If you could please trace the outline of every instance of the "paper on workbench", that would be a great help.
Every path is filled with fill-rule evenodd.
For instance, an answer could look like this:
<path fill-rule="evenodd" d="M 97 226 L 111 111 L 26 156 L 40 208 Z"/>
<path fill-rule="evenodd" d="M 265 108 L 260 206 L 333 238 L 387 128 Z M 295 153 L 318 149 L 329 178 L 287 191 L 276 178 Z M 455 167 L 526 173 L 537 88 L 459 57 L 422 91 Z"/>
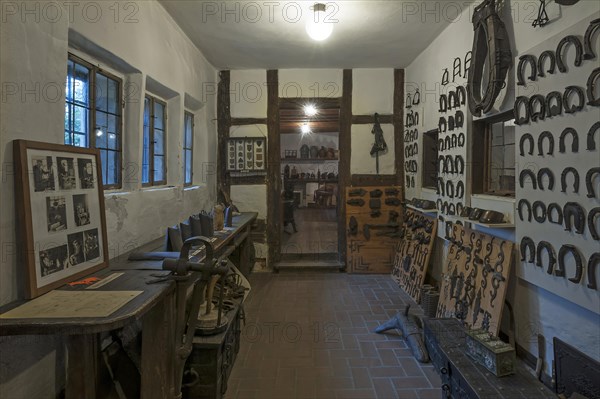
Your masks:
<path fill-rule="evenodd" d="M 8 319 L 21 318 L 75 318 L 106 317 L 112 314 L 141 293 L 143 291 L 75 291 L 55 290 L 25 303 L 12 310 L 0 315 L 0 318 Z"/>

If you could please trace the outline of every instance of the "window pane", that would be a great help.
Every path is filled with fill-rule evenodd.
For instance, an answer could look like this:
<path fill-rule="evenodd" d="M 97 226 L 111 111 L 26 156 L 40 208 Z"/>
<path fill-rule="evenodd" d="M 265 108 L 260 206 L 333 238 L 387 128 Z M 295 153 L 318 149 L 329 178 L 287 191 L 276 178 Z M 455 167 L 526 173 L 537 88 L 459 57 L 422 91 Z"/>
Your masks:
<path fill-rule="evenodd" d="M 102 176 L 103 184 L 106 185 L 107 183 L 107 175 L 106 171 L 107 159 L 107 153 L 105 150 L 101 150 L 100 152 L 101 158 L 101 164 Z"/>
<path fill-rule="evenodd" d="M 120 114 L 120 111 L 118 93 L 119 82 L 115 80 L 108 78 L 108 112 L 115 114 Z"/>
<path fill-rule="evenodd" d="M 96 143 L 96 148 L 107 148 L 107 134 L 108 128 L 107 115 L 103 112 L 96 112 L 96 127 L 94 133 L 97 136 L 95 137 Z"/>
<path fill-rule="evenodd" d="M 185 150 L 184 156 L 185 160 L 185 184 L 190 184 L 192 181 L 192 151 L 190 150 Z"/>
<path fill-rule="evenodd" d="M 154 128 L 164 130 L 164 108 L 163 104 L 160 103 L 155 101 L 154 104 Z"/>
<path fill-rule="evenodd" d="M 143 148 L 142 171 L 142 183 L 149 183 L 149 174 L 150 144 L 150 128 L 149 124 L 150 120 L 150 100 L 147 98 L 145 98 L 144 107 L 144 119 L 143 142 Z"/>
<path fill-rule="evenodd" d="M 119 174 L 120 166 L 119 157 L 119 153 L 114 151 L 108 151 L 108 160 L 109 162 L 107 166 L 107 175 L 106 184 L 114 185 L 119 182 Z"/>
<path fill-rule="evenodd" d="M 67 75 L 65 87 L 65 98 L 67 102 L 71 102 L 73 98 L 74 73 L 74 62 L 70 60 L 68 60 L 67 67 Z"/>
<path fill-rule="evenodd" d="M 184 147 L 187 148 L 191 148 L 192 146 L 192 136 L 193 128 L 192 130 L 193 122 L 193 116 L 189 114 L 185 114 L 185 128 L 184 143 Z"/>
<path fill-rule="evenodd" d="M 154 156 L 154 180 L 155 182 L 164 181 L 164 157 L 162 156 Z"/>
<path fill-rule="evenodd" d="M 118 126 L 119 121 L 119 117 L 109 114 L 108 117 L 108 148 L 113 149 L 118 149 L 118 136 L 120 132 Z"/>
<path fill-rule="evenodd" d="M 89 92 L 89 78 L 90 72 L 88 68 L 80 64 L 75 64 L 75 71 L 74 94 L 74 101 L 79 103 L 84 104 L 89 106 L 90 101 Z"/>
<path fill-rule="evenodd" d="M 95 89 L 96 93 L 95 99 L 96 97 L 96 109 L 103 111 L 108 111 L 107 105 L 108 91 L 108 78 L 98 73 L 96 75 Z"/>
<path fill-rule="evenodd" d="M 165 154 L 164 149 L 165 148 L 164 143 L 164 131 L 154 129 L 154 154 L 157 155 L 163 155 Z"/>

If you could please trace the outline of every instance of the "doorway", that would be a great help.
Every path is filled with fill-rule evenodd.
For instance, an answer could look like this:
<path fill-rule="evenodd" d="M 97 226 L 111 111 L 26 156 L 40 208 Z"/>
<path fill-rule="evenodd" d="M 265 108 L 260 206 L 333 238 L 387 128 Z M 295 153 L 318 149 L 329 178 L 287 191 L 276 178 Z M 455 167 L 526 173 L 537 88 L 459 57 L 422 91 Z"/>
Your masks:
<path fill-rule="evenodd" d="M 280 175 L 282 191 L 281 196 L 281 262 L 301 262 L 305 264 L 339 264 L 338 229 L 340 192 L 338 186 L 340 106 L 339 101 L 320 101 L 313 99 L 281 99 L 279 111 L 280 129 L 281 171 Z"/>

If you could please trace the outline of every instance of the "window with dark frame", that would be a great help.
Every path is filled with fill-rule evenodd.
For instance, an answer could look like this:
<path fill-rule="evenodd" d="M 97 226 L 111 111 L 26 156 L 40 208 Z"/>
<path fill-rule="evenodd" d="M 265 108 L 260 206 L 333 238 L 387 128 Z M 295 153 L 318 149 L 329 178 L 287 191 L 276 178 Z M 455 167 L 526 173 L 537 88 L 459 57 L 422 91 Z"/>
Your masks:
<path fill-rule="evenodd" d="M 423 135 L 423 142 L 422 146 L 423 150 L 422 176 L 423 188 L 436 189 L 437 184 L 438 172 L 437 162 L 438 156 L 438 129 L 434 129 L 426 132 Z"/>
<path fill-rule="evenodd" d="M 183 145 L 184 183 L 185 186 L 191 186 L 193 179 L 193 145 L 194 115 L 191 113 L 186 111 L 184 114 L 184 141 Z"/>
<path fill-rule="evenodd" d="M 506 197 L 515 197 L 515 172 L 516 168 L 515 151 L 515 135 L 514 112 L 510 110 L 482 120 L 474 121 L 475 134 L 474 139 L 474 148 L 481 148 L 485 151 L 474 151 L 474 166 L 482 166 L 473 168 L 473 192 L 475 193 Z"/>
<path fill-rule="evenodd" d="M 153 96 L 146 95 L 144 105 L 143 153 L 142 166 L 142 184 L 146 186 L 166 185 L 166 103 Z"/>
<path fill-rule="evenodd" d="M 122 138 L 122 79 L 111 74 L 74 55 L 69 53 L 67 64 L 67 77 L 65 85 L 65 110 L 64 143 L 68 145 L 99 149 L 101 156 L 101 165 L 104 188 L 121 188 Z"/>

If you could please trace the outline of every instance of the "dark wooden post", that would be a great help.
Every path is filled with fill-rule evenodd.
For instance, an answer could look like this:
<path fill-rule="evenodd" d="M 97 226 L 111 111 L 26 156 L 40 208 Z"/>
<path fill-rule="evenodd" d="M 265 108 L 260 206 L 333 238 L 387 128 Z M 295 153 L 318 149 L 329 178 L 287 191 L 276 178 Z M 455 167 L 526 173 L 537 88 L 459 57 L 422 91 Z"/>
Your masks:
<path fill-rule="evenodd" d="M 352 104 L 353 74 L 351 69 L 343 69 L 343 87 L 340 108 L 339 142 L 338 189 L 339 200 L 338 205 L 338 235 L 338 249 L 341 255 L 340 263 L 346 264 L 346 230 L 345 221 L 346 209 L 345 194 L 346 188 L 350 183 L 351 141 L 352 113 Z"/>
<path fill-rule="evenodd" d="M 404 104 L 404 69 L 394 69 L 394 126 L 395 150 L 395 158 L 396 180 L 398 185 L 405 188 L 404 175 Z M 402 197 L 404 198 L 405 190 L 402 190 Z"/>
<path fill-rule="evenodd" d="M 268 142 L 267 185 L 267 241 L 269 248 L 269 263 L 272 265 L 279 261 L 281 249 L 281 218 L 279 217 L 280 209 L 281 178 L 280 167 L 281 158 L 279 126 L 279 104 L 278 81 L 278 70 L 267 70 L 267 92 L 268 96 L 267 113 Z"/>
<path fill-rule="evenodd" d="M 218 140 L 217 144 L 218 148 L 217 157 L 217 197 L 220 202 L 226 202 L 221 193 L 222 190 L 230 197 L 230 184 L 226 170 L 227 166 L 227 142 L 231 125 L 230 98 L 230 71 L 227 70 L 219 72 L 220 80 L 218 84 L 217 103 L 217 124 Z"/>

